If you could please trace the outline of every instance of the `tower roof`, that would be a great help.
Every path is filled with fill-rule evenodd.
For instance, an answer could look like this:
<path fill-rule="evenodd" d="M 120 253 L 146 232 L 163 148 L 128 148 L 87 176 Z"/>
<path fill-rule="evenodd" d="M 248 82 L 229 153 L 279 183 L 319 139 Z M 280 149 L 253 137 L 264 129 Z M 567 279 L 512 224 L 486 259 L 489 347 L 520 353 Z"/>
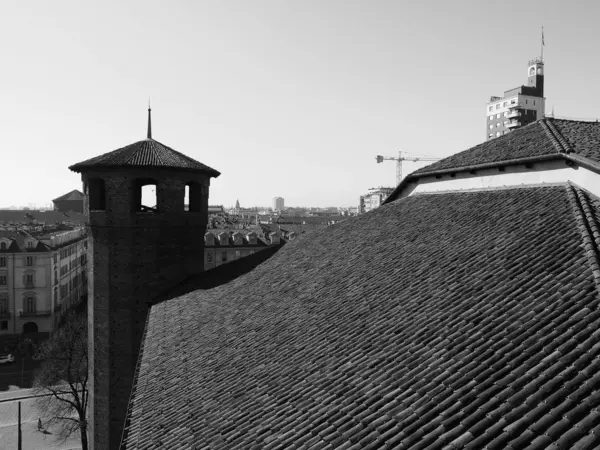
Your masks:
<path fill-rule="evenodd" d="M 220 172 L 185 155 L 153 139 L 146 139 L 126 146 L 105 154 L 77 163 L 69 167 L 70 170 L 79 173 L 86 170 L 98 168 L 164 168 L 197 171 L 208 173 L 211 177 L 218 177 Z"/>

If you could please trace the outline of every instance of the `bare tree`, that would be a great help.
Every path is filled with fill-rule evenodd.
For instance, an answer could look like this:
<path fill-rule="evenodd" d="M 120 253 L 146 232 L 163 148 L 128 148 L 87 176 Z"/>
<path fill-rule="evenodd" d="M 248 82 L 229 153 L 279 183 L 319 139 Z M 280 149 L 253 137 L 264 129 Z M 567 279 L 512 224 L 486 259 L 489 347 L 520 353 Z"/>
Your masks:
<path fill-rule="evenodd" d="M 82 449 L 87 450 L 88 446 L 87 426 L 88 376 L 87 320 L 85 314 L 73 314 L 67 317 L 66 323 L 52 334 L 50 338 L 41 345 L 35 357 L 43 361 L 41 367 L 37 372 L 34 382 L 34 388 L 38 397 L 36 401 L 39 410 L 43 417 L 45 426 L 55 426 L 59 429 L 58 440 L 64 442 L 76 432 L 80 434 Z"/>

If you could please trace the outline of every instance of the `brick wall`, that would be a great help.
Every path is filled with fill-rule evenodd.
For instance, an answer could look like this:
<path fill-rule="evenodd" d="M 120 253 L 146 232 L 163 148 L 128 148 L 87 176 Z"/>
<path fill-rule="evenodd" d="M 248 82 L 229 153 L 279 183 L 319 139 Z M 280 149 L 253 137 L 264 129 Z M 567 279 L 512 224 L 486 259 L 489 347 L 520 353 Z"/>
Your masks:
<path fill-rule="evenodd" d="M 93 375 L 90 403 L 92 409 L 90 434 L 93 438 L 93 449 L 118 448 L 124 423 L 148 307 L 156 294 L 176 286 L 189 276 L 203 271 L 204 237 L 207 221 L 209 179 L 205 175 L 163 170 L 125 171 L 83 173 L 84 188 L 90 177 L 105 179 L 106 197 L 105 210 L 89 211 L 90 200 L 86 198 L 83 203 L 89 216 L 92 239 L 88 257 L 90 268 L 88 305 L 90 369 Z M 159 212 L 134 212 L 136 178 L 152 178 L 157 180 L 157 205 Z M 202 196 L 200 212 L 184 212 L 184 195 L 186 182 L 200 183 Z"/>

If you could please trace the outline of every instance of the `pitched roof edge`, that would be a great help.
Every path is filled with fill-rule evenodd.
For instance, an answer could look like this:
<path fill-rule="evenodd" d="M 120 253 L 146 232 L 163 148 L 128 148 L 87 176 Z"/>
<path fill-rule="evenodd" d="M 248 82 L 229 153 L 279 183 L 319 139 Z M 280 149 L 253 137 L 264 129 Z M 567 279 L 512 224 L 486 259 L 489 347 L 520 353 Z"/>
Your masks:
<path fill-rule="evenodd" d="M 582 235 L 584 250 L 586 252 L 592 271 L 597 290 L 600 294 L 600 236 L 587 200 L 580 189 L 576 189 L 571 183 L 566 187 L 577 225 Z"/>
<path fill-rule="evenodd" d="M 150 313 L 150 308 L 148 307 L 144 329 L 142 334 L 138 356 L 131 387 L 130 396 L 128 400 L 127 408 L 120 443 L 120 448 L 126 448 L 127 442 L 129 435 L 133 410 L 133 405 L 135 400 L 141 368 L 141 364 L 143 357 L 143 352 L 149 323 Z"/>
<path fill-rule="evenodd" d="M 410 174 L 402 180 L 402 181 L 386 199 L 382 204 L 386 204 L 396 200 L 398 195 L 410 181 L 417 180 L 429 176 L 443 175 L 446 174 L 486 169 L 504 166 L 516 165 L 548 161 L 560 159 L 568 159 L 564 153 L 553 153 L 544 155 L 500 161 L 463 166 L 454 168 L 442 169 L 424 173 Z M 596 165 L 599 169 L 600 169 L 600 165 Z"/>

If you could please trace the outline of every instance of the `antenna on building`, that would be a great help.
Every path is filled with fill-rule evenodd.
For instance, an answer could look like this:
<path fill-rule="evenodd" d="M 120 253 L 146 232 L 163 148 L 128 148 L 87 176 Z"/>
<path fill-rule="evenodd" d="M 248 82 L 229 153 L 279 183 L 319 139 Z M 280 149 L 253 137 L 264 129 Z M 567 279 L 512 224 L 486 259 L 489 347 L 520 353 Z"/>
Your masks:
<path fill-rule="evenodd" d="M 151 120 L 151 112 L 150 101 L 150 97 L 149 97 L 148 116 L 147 139 L 152 139 Z"/>
<path fill-rule="evenodd" d="M 542 26 L 541 43 L 541 60 L 543 63 L 543 56 L 545 43 L 544 42 L 544 37 L 543 26 Z"/>

